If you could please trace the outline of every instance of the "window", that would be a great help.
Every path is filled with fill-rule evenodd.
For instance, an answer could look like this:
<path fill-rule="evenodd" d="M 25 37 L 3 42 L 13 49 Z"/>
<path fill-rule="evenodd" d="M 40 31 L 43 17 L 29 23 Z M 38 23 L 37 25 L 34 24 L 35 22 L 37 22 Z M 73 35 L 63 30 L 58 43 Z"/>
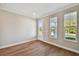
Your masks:
<path fill-rule="evenodd" d="M 38 20 L 38 39 L 43 39 L 43 20 Z"/>
<path fill-rule="evenodd" d="M 57 17 L 52 17 L 54 18 L 50 18 L 50 29 L 51 33 L 50 31 L 52 37 L 57 38 Z"/>
<path fill-rule="evenodd" d="M 77 36 L 77 12 L 73 12 L 71 13 L 65 14 L 64 17 L 64 22 L 65 34 L 64 36 L 66 40 L 72 41 L 76 41 L 77 37 L 76 34 Z"/>

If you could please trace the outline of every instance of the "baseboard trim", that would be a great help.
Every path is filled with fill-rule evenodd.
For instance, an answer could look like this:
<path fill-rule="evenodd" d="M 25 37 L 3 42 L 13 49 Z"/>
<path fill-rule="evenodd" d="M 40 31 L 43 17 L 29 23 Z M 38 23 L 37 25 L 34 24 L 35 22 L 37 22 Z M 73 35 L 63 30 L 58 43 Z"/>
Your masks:
<path fill-rule="evenodd" d="M 49 44 L 54 45 L 61 48 L 71 51 L 75 53 L 79 54 L 79 51 L 77 50 L 66 47 L 53 43 L 43 40 L 39 40 L 41 41 Z"/>
<path fill-rule="evenodd" d="M 34 38 L 30 38 L 32 39 L 28 39 L 28 40 L 15 43 L 3 46 L 0 47 L 0 49 L 11 47 L 17 45 L 22 44 L 28 42 L 35 40 L 37 39 Z"/>

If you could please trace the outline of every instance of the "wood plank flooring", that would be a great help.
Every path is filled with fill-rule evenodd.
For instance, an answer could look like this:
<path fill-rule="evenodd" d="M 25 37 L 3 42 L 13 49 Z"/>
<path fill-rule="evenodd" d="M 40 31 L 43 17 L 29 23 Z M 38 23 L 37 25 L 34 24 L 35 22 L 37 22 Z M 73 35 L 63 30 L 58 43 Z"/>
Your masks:
<path fill-rule="evenodd" d="M 55 47 L 57 46 L 50 45 L 41 41 L 37 40 L 36 40 L 34 41 L 33 41 L 22 44 L 10 47 L 2 49 L 0 49 L 0 56 L 78 56 L 79 54 L 74 53 L 63 49 L 61 48 Z"/>

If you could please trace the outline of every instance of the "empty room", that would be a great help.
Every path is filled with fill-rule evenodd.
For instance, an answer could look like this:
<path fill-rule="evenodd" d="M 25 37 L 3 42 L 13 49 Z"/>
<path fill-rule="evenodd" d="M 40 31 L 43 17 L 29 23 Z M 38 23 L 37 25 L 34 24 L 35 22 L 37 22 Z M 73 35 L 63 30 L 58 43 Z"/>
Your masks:
<path fill-rule="evenodd" d="M 77 3 L 0 3 L 0 56 L 79 56 L 79 4 Z"/>

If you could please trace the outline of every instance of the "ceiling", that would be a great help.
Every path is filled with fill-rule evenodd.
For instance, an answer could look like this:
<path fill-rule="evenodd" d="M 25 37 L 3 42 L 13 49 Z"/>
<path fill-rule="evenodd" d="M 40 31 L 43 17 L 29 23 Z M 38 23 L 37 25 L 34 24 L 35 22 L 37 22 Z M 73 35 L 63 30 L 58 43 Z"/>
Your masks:
<path fill-rule="evenodd" d="M 33 18 L 42 16 L 47 13 L 54 11 L 65 6 L 70 5 L 69 3 L 2 3 L 1 5 L 0 3 L 0 7 L 5 10 L 16 13 L 22 15 L 27 16 Z"/>

